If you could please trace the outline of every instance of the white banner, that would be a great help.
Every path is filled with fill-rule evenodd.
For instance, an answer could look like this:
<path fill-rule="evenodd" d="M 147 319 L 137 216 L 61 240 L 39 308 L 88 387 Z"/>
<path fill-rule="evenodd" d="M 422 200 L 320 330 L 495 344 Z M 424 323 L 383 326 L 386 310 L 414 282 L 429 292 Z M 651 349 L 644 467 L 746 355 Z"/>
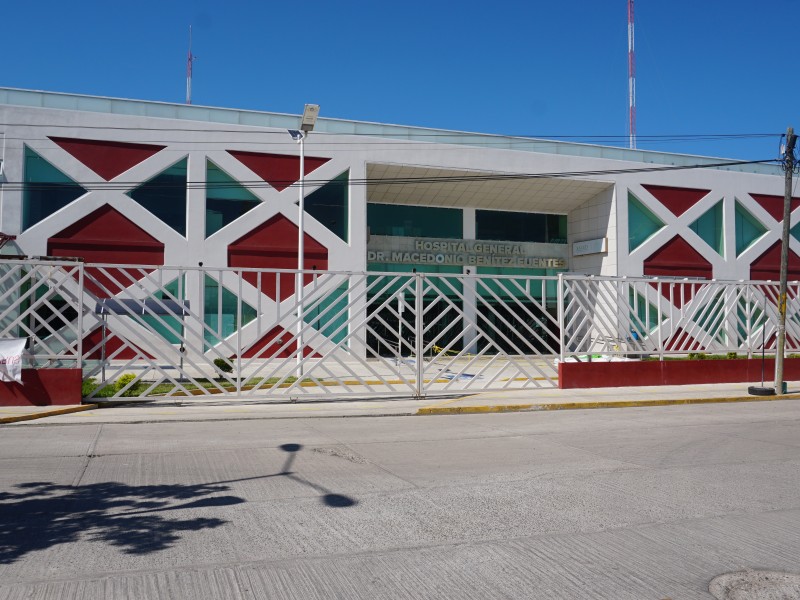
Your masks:
<path fill-rule="evenodd" d="M 8 382 L 15 381 L 22 384 L 22 357 L 27 338 L 12 338 L 10 339 L 0 339 L 0 381 Z"/>

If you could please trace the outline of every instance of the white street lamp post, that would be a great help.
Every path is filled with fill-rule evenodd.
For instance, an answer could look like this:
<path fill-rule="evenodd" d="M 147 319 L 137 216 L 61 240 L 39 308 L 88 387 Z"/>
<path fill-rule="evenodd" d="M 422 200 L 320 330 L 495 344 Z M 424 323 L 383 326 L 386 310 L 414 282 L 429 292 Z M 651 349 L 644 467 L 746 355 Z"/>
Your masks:
<path fill-rule="evenodd" d="M 302 364 L 304 351 L 303 338 L 304 315 L 303 304 L 303 292 L 304 282 L 303 278 L 304 260 L 304 178 L 305 174 L 304 161 L 304 139 L 313 130 L 319 111 L 319 105 L 311 104 L 306 104 L 304 110 L 299 130 L 289 130 L 289 134 L 300 146 L 299 180 L 298 217 L 298 260 L 296 280 L 295 284 L 298 320 L 297 325 L 297 376 L 299 381 L 303 375 L 303 368 Z"/>

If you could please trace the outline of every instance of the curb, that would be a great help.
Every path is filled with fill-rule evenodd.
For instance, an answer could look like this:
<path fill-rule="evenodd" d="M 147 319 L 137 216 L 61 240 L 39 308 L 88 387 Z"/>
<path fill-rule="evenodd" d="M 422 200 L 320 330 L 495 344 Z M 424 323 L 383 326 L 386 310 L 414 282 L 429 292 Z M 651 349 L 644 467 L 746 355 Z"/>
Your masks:
<path fill-rule="evenodd" d="M 414 414 L 425 415 L 470 414 L 513 412 L 569 410 L 590 409 L 621 408 L 702 404 L 734 403 L 743 402 L 763 402 L 800 399 L 800 394 L 760 396 L 744 396 L 713 398 L 696 398 L 614 401 L 577 402 L 534 404 L 492 405 L 464 406 L 445 406 L 421 408 Z"/>
<path fill-rule="evenodd" d="M 8 417 L 0 417 L 0 424 L 6 424 L 37 419 L 47 417 L 85 411 L 98 408 L 98 404 L 82 404 L 84 405 L 73 406 L 45 411 Z"/>

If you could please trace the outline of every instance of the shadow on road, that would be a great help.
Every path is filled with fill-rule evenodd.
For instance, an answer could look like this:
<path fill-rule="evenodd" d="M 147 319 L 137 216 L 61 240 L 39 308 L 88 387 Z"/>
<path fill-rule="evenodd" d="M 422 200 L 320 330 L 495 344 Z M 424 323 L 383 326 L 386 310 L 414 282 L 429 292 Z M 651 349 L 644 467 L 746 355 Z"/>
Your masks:
<path fill-rule="evenodd" d="M 271 474 L 203 484 L 141 485 L 137 486 L 116 482 L 108 482 L 77 486 L 40 482 L 18 484 L 13 492 L 0 492 L 0 564 L 12 563 L 27 553 L 81 540 L 102 541 L 121 548 L 127 554 L 146 554 L 166 549 L 179 541 L 181 532 L 217 528 L 228 522 L 215 517 L 179 518 L 173 510 L 226 507 L 247 502 L 244 498 L 223 493 L 231 490 L 227 484 L 249 480 L 276 477 L 286 477 L 320 493 L 320 500 L 328 507 L 345 508 L 357 505 L 357 500 L 331 491 L 290 471 L 296 455 L 303 447 L 299 444 L 284 444 L 279 448 L 288 454 L 281 471 Z"/>
<path fill-rule="evenodd" d="M 116 482 L 106 482 L 75 487 L 44 482 L 32 482 L 18 485 L 15 492 L 0 492 L 0 564 L 9 563 L 30 552 L 47 548 L 54 545 L 77 541 L 83 538 L 120 547 L 128 554 L 145 554 L 165 549 L 178 541 L 180 532 L 216 528 L 227 522 L 221 519 L 200 517 L 188 519 L 162 516 L 154 513 L 161 511 L 214 506 L 228 506 L 246 501 L 236 496 L 207 495 L 228 490 L 227 486 L 201 484 L 195 485 L 156 485 L 134 486 Z"/>
<path fill-rule="evenodd" d="M 288 453 L 282 472 L 278 474 L 285 476 L 297 482 L 312 488 L 322 494 L 321 499 L 326 506 L 337 508 L 345 508 L 353 506 L 357 504 L 357 500 L 345 495 L 337 494 L 322 486 L 311 482 L 290 471 L 297 452 L 302 449 L 302 445 L 294 443 L 288 443 L 280 446 L 280 449 Z"/>

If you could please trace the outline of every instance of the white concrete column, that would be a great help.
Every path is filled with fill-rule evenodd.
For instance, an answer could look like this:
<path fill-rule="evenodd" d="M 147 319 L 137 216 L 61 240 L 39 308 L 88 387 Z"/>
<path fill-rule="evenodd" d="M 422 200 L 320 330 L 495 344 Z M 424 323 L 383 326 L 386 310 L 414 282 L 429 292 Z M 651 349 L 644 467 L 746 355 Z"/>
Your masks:
<path fill-rule="evenodd" d="M 464 266 L 461 271 L 464 275 L 463 282 L 464 303 L 463 312 L 465 330 L 468 323 L 477 323 L 476 288 L 476 283 L 474 277 L 477 269 L 473 266 Z M 476 239 L 476 210 L 473 208 L 465 208 L 463 211 L 463 239 L 472 240 Z M 474 354 L 478 351 L 475 340 L 476 336 L 476 332 L 474 328 L 470 328 L 464 335 L 463 344 L 469 353 Z"/>
<path fill-rule="evenodd" d="M 22 210 L 23 192 L 20 186 L 11 186 L 15 189 L 5 189 L 5 186 L 0 186 L 0 231 L 6 234 L 17 235 L 21 232 L 22 222 Z M 24 155 L 22 144 L 16 140 L 6 139 L 5 156 L 3 162 L 3 173 L 0 177 L 0 182 L 23 182 L 24 170 Z M 14 242 L 9 242 L 7 246 L 15 246 Z M 7 131 L 5 135 L 11 137 L 11 132 Z"/>
<path fill-rule="evenodd" d="M 190 185 L 187 191 L 187 220 L 186 225 L 187 253 L 182 264 L 191 267 L 198 267 L 201 262 L 207 266 L 208 259 L 205 255 L 205 209 L 206 193 L 205 186 L 200 184 L 206 182 L 206 155 L 201 152 L 190 152 L 188 157 L 187 174 L 187 181 Z M 193 360 L 203 361 L 202 352 L 204 345 L 203 327 L 204 313 L 204 277 L 201 271 L 190 269 L 186 271 L 185 294 L 190 303 L 190 310 L 196 317 L 197 321 L 193 318 L 186 318 L 186 331 L 187 343 L 192 347 Z M 187 349 L 187 356 L 191 352 Z"/>
<path fill-rule="evenodd" d="M 350 244 L 354 263 L 351 270 L 366 272 L 367 268 L 367 244 L 368 240 L 367 225 L 367 195 L 368 185 L 350 185 L 349 194 L 349 204 Z M 349 298 L 350 306 L 348 318 L 354 319 L 356 323 L 362 323 L 366 321 L 367 311 L 367 300 L 365 296 L 366 281 L 356 284 L 351 284 Z M 350 180 L 365 181 L 367 176 L 366 161 L 358 161 L 350 165 Z M 366 345 L 360 341 L 350 338 L 349 343 L 350 350 L 354 355 L 363 359 L 367 357 Z"/>

